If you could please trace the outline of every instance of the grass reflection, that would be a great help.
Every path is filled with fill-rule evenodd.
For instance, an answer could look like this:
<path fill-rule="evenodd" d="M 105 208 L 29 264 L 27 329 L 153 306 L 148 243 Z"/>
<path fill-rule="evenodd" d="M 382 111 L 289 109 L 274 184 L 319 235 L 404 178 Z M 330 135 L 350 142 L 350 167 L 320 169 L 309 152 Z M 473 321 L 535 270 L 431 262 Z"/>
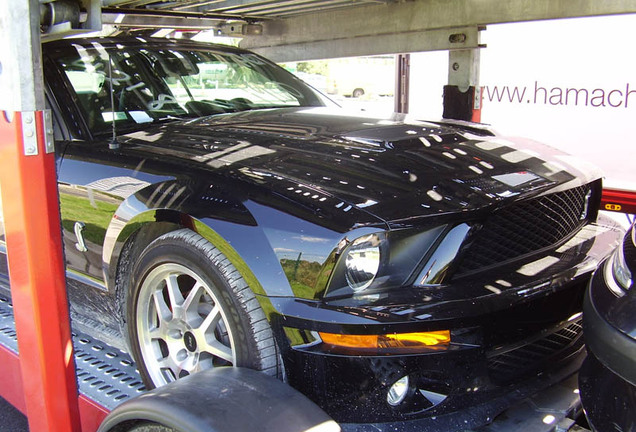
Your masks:
<path fill-rule="evenodd" d="M 79 221 L 83 222 L 85 226 L 83 233 L 85 240 L 98 245 L 103 245 L 106 231 L 114 213 L 119 205 L 111 198 L 98 193 L 93 193 L 94 199 L 91 200 L 88 196 L 80 196 L 76 190 L 63 191 L 60 187 L 60 201 L 62 224 L 64 230 L 68 232 L 73 232 L 75 223 Z"/>

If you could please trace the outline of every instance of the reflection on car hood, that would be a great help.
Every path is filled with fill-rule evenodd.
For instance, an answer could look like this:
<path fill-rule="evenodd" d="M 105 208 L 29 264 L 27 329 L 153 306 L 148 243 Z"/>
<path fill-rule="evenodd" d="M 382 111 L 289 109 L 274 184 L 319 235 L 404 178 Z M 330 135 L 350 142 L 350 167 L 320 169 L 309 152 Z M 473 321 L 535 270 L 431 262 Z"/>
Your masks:
<path fill-rule="evenodd" d="M 472 210 L 556 188 L 573 187 L 599 177 L 597 171 L 554 149 L 526 140 L 509 141 L 473 125 L 435 123 L 410 120 L 399 114 L 388 120 L 350 115 L 343 115 L 342 111 L 324 108 L 298 108 L 246 111 L 154 126 L 121 138 L 127 147 L 153 153 L 163 158 L 178 159 L 229 177 L 265 187 L 299 202 L 325 195 L 338 198 L 342 207 L 355 206 L 386 221 L 397 222 L 444 213 Z"/>

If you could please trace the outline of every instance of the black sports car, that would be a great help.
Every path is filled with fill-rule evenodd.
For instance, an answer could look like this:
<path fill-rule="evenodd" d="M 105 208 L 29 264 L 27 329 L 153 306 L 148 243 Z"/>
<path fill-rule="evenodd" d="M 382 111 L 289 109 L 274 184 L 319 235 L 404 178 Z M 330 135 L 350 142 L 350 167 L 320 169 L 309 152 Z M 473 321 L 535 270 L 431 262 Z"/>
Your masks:
<path fill-rule="evenodd" d="M 592 279 L 585 297 L 584 314 L 585 339 L 588 347 L 588 355 L 579 374 L 581 398 L 590 424 L 595 431 L 636 431 L 636 296 L 633 288 L 634 274 L 636 274 L 636 226 L 632 225 L 621 243 L 614 252 L 599 268 Z"/>
<path fill-rule="evenodd" d="M 139 38 L 75 39 L 46 43 L 43 48 L 47 99 L 54 117 L 59 176 L 59 189 L 72 317 L 78 326 L 98 331 L 112 343 L 129 348 L 148 387 L 158 386 L 203 369 L 224 365 L 248 366 L 280 377 L 311 398 L 339 422 L 394 429 L 466 429 L 487 423 L 510 404 L 575 372 L 583 359 L 580 314 L 584 290 L 595 267 L 621 237 L 615 225 L 598 217 L 601 188 L 600 175 L 560 152 L 529 141 L 510 142 L 478 124 L 414 121 L 399 115 L 383 120 L 345 112 L 283 69 L 254 54 L 236 48 Z"/>

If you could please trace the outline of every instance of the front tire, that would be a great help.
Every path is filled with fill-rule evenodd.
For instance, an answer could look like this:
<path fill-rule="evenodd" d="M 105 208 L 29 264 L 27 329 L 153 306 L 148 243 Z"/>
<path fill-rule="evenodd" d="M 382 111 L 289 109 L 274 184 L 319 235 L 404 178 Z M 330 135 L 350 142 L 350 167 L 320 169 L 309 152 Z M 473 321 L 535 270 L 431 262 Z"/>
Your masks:
<path fill-rule="evenodd" d="M 352 95 L 353 98 L 358 98 L 362 97 L 365 93 L 365 91 L 361 88 L 357 88 L 353 90 Z"/>
<path fill-rule="evenodd" d="M 279 371 L 278 357 L 271 328 L 252 291 L 236 269 L 220 251 L 195 232 L 184 229 L 161 235 L 144 250 L 132 269 L 131 285 L 127 300 L 127 328 L 132 354 L 147 388 L 157 387 L 204 369 L 220 366 L 241 366 L 263 371 L 275 376 Z"/>

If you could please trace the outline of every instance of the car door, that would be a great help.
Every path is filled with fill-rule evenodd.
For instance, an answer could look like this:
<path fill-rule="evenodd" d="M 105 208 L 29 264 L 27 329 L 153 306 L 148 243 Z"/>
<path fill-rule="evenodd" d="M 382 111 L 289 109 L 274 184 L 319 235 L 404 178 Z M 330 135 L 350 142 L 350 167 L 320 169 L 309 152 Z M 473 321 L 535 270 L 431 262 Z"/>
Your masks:
<path fill-rule="evenodd" d="M 101 83 L 89 73 L 74 71 L 72 80 L 51 61 L 45 55 L 44 62 L 46 97 L 53 114 L 61 223 L 65 256 L 68 293 L 72 318 L 84 331 L 96 329 L 103 335 L 119 329 L 119 317 L 115 308 L 114 287 L 108 287 L 105 278 L 104 250 L 108 229 L 114 222 L 114 214 L 125 199 L 149 183 L 138 178 L 140 163 L 127 160 L 125 156 L 110 149 L 108 135 L 94 136 L 90 133 L 89 124 L 94 120 L 81 110 L 82 103 L 99 103 L 95 90 Z M 79 93 L 71 91 L 71 85 L 78 85 Z"/>

